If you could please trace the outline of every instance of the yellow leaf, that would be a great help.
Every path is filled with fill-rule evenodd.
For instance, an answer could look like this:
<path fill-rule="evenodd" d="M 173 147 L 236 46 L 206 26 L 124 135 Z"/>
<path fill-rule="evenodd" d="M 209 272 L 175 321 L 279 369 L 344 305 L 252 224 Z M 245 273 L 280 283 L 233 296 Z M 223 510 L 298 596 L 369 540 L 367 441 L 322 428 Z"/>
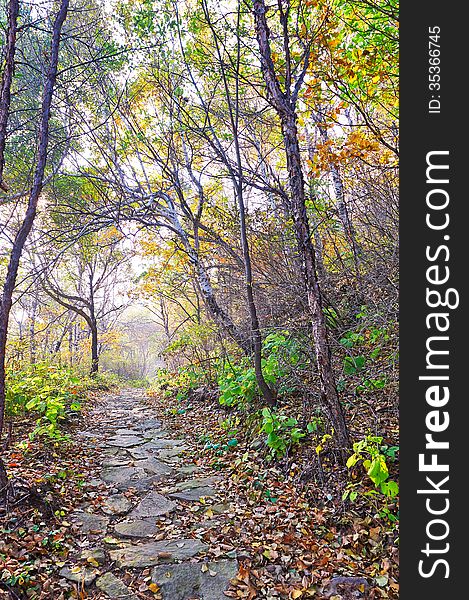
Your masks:
<path fill-rule="evenodd" d="M 159 586 L 155 583 L 152 583 L 148 585 L 148 589 L 152 592 L 155 593 L 159 591 L 160 590 Z"/>
<path fill-rule="evenodd" d="M 293 591 L 291 597 L 292 599 L 296 599 L 301 597 L 302 595 L 303 597 L 303 591 L 298 589 L 294 590 Z"/>

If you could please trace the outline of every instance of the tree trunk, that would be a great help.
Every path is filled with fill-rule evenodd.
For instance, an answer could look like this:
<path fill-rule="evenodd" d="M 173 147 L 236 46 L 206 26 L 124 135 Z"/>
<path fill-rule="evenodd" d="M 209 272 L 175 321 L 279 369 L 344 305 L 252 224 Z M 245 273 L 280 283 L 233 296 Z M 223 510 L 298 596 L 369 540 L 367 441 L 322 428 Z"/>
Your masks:
<path fill-rule="evenodd" d="M 195 248 L 191 244 L 187 234 L 181 225 L 176 209 L 171 198 L 167 196 L 167 201 L 171 222 L 179 237 L 187 254 L 194 271 L 197 283 L 197 287 L 201 295 L 205 305 L 210 315 L 218 326 L 230 336 L 247 355 L 251 354 L 253 349 L 251 340 L 247 338 L 239 329 L 228 314 L 219 304 L 217 300 L 208 275 L 203 265 L 200 260 L 199 255 Z"/>
<path fill-rule="evenodd" d="M 237 7 L 237 49 L 235 79 L 235 92 L 233 100 L 227 78 L 225 65 L 218 41 L 218 36 L 211 22 L 207 4 L 203 2 L 204 13 L 212 31 L 222 76 L 232 132 L 238 173 L 237 174 L 230 168 L 230 173 L 238 206 L 240 229 L 240 237 L 245 275 L 246 297 L 250 319 L 253 355 L 256 381 L 265 402 L 270 406 L 274 406 L 276 402 L 274 394 L 265 380 L 262 368 L 262 338 L 254 295 L 252 265 L 249 246 L 246 222 L 246 213 L 244 201 L 242 177 L 243 169 L 238 133 L 239 115 L 239 72 L 241 57 L 241 43 L 239 38 L 240 18 L 240 1 Z"/>
<path fill-rule="evenodd" d="M 346 448 L 349 444 L 348 432 L 342 408 L 339 399 L 332 369 L 331 356 L 325 319 L 322 307 L 322 296 L 316 272 L 315 250 L 312 242 L 305 201 L 305 187 L 301 164 L 301 158 L 296 121 L 295 102 L 289 88 L 283 93 L 280 87 L 271 54 L 265 4 L 264 0 L 254 0 L 253 7 L 256 29 L 256 35 L 260 52 L 262 71 L 269 99 L 280 118 L 282 133 L 285 149 L 291 199 L 291 207 L 298 253 L 302 261 L 302 277 L 306 292 L 310 311 L 317 367 L 320 381 L 320 396 L 336 435 L 340 448 Z M 284 38 L 284 45 L 288 46 L 288 39 Z"/>
<path fill-rule="evenodd" d="M 37 162 L 25 216 L 13 243 L 0 302 L 0 437 L 3 430 L 5 407 L 5 357 L 8 329 L 8 322 L 12 303 L 12 299 L 23 249 L 27 238 L 31 230 L 36 214 L 38 201 L 42 189 L 47 156 L 49 137 L 49 124 L 53 92 L 57 74 L 60 37 L 63 24 L 67 15 L 69 0 L 62 0 L 59 11 L 54 22 L 50 53 L 50 62 L 44 87 L 41 111 L 41 116 L 38 137 Z"/>
<path fill-rule="evenodd" d="M 5 150 L 8 120 L 10 111 L 11 91 L 11 86 L 14 72 L 17 30 L 17 23 L 19 11 L 19 0 L 10 0 L 8 7 L 8 24 L 6 48 L 4 57 L 5 63 L 0 90 L 0 189 L 7 191 L 7 187 L 3 180 L 3 173 L 5 161 Z"/>
<path fill-rule="evenodd" d="M 91 336 L 91 366 L 90 373 L 92 376 L 98 373 L 99 367 L 99 358 L 98 335 L 98 331 L 96 322 L 94 321 L 92 326 L 90 326 Z"/>

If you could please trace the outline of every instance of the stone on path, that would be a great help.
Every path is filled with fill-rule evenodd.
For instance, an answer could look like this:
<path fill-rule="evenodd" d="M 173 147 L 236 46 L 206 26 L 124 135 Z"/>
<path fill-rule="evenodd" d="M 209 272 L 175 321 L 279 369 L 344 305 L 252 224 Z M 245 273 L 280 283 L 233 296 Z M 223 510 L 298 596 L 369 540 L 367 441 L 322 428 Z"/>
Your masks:
<path fill-rule="evenodd" d="M 116 494 L 108 497 L 104 503 L 101 508 L 104 513 L 111 515 L 122 515 L 127 513 L 132 508 L 132 504 L 128 498 L 122 494 Z"/>
<path fill-rule="evenodd" d="M 115 431 L 115 435 L 118 436 L 140 436 L 141 432 L 136 429 L 128 428 L 121 428 L 123 429 L 118 429 Z"/>
<path fill-rule="evenodd" d="M 151 439 L 147 442 L 140 448 L 145 449 L 157 450 L 169 448 L 181 448 L 181 449 L 186 447 L 185 443 L 181 440 L 173 439 L 161 438 L 155 437 L 157 438 Z"/>
<path fill-rule="evenodd" d="M 144 469 L 148 473 L 155 475 L 159 475 L 163 476 L 165 475 L 169 475 L 172 471 L 171 467 L 167 464 L 152 457 L 150 457 L 143 460 L 137 460 L 134 464 L 135 467 Z"/>
<path fill-rule="evenodd" d="M 83 584 L 87 586 L 91 585 L 96 578 L 99 573 L 98 569 L 94 569 L 89 567 L 74 567 L 71 569 L 68 567 L 63 567 L 59 573 L 60 576 L 70 581 L 77 583 Z"/>
<path fill-rule="evenodd" d="M 152 518 L 168 514 L 173 511 L 177 507 L 176 503 L 159 494 L 156 492 L 150 492 L 147 496 L 143 498 L 139 504 L 128 515 L 130 519 Z"/>
<path fill-rule="evenodd" d="M 169 448 L 167 449 L 163 449 L 158 452 L 158 458 L 164 462 L 173 463 L 181 462 L 182 458 L 179 456 L 183 450 L 183 448 Z"/>
<path fill-rule="evenodd" d="M 116 524 L 114 528 L 115 533 L 121 537 L 140 538 L 150 537 L 156 533 L 155 523 L 153 521 L 141 519 L 142 520 L 128 521 L 123 521 Z"/>
<path fill-rule="evenodd" d="M 206 551 L 209 547 L 198 539 L 179 539 L 174 540 L 166 540 L 137 545 L 133 545 L 123 548 L 110 551 L 110 559 L 115 562 L 118 568 L 142 568 L 159 564 L 157 563 L 173 562 L 179 560 L 186 560 L 193 557 L 200 552 Z"/>
<path fill-rule="evenodd" d="M 222 477 L 216 476 L 212 477 L 207 477 L 190 479 L 179 483 L 171 490 L 173 492 L 186 490 L 203 487 L 209 487 L 220 482 Z"/>
<path fill-rule="evenodd" d="M 105 554 L 102 548 L 88 548 L 83 550 L 81 554 L 81 558 L 85 560 L 90 559 L 94 560 L 97 563 L 101 565 L 105 563 L 106 559 Z"/>
<path fill-rule="evenodd" d="M 80 525 L 81 532 L 86 534 L 91 533 L 96 533 L 105 532 L 107 527 L 109 523 L 109 518 L 99 515 L 90 513 L 80 510 L 73 512 L 71 518 L 72 522 Z"/>
<path fill-rule="evenodd" d="M 200 471 L 200 467 L 194 464 L 188 464 L 177 468 L 176 474 L 178 478 L 182 478 L 188 475 L 191 475 L 199 471 Z"/>
<path fill-rule="evenodd" d="M 212 497 L 216 495 L 216 491 L 213 487 L 209 486 L 205 486 L 203 487 L 198 487 L 167 494 L 172 499 L 179 500 L 187 502 L 197 502 L 202 497 Z"/>
<path fill-rule="evenodd" d="M 109 598 L 123 600 L 138 600 L 137 596 L 120 580 L 110 572 L 109 572 L 98 578 L 96 584 L 97 588 L 106 594 Z"/>
<path fill-rule="evenodd" d="M 107 467 L 102 470 L 100 475 L 103 480 L 109 483 L 122 484 L 132 484 L 130 483 L 146 476 L 144 470 L 136 467 L 123 466 L 121 467 Z"/>
<path fill-rule="evenodd" d="M 187 600 L 192 597 L 196 597 L 202 600 L 220 600 L 225 597 L 223 592 L 229 588 L 230 579 L 235 577 L 238 571 L 237 560 L 223 560 L 215 563 L 185 563 L 174 565 L 159 565 L 154 568 L 152 574 L 152 581 L 159 586 L 164 600 Z M 201 568 L 205 564 L 204 572 Z"/>
<path fill-rule="evenodd" d="M 131 447 L 140 445 L 145 443 L 144 437 L 131 436 L 123 435 L 121 436 L 117 436 L 107 440 L 105 442 L 107 446 L 126 447 Z"/>
<path fill-rule="evenodd" d="M 151 418 L 137 424 L 133 426 L 138 430 L 143 431 L 151 429 L 157 429 L 161 426 L 161 422 L 154 418 Z"/>

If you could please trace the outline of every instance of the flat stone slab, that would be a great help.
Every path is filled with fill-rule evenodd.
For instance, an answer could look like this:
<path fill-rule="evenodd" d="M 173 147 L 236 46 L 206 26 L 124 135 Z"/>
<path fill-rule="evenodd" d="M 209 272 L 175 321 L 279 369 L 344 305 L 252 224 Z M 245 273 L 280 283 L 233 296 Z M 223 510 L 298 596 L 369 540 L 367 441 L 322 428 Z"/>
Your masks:
<path fill-rule="evenodd" d="M 107 467 L 101 471 L 100 478 L 109 483 L 117 483 L 115 484 L 125 483 L 137 480 L 142 478 L 146 476 L 144 470 L 136 467 L 121 466 L 123 467 Z"/>
<path fill-rule="evenodd" d="M 86 567 L 81 568 L 75 567 L 71 568 L 67 567 L 63 567 L 59 573 L 60 576 L 70 581 L 78 583 L 83 584 L 87 586 L 91 585 L 94 581 L 99 573 L 97 569 Z"/>
<path fill-rule="evenodd" d="M 116 495 L 109 496 L 104 503 L 101 508 L 104 513 L 111 515 L 122 515 L 128 513 L 132 507 L 132 504 L 129 499 L 125 496 L 121 494 L 114 494 Z"/>
<path fill-rule="evenodd" d="M 105 554 L 102 548 L 88 548 L 83 550 L 81 554 L 81 558 L 85 560 L 90 559 L 101 565 L 105 563 L 106 559 Z"/>
<path fill-rule="evenodd" d="M 114 529 L 115 533 L 121 537 L 140 538 L 150 537 L 157 532 L 154 521 L 140 519 L 142 520 L 128 521 L 123 521 L 116 524 Z"/>
<path fill-rule="evenodd" d="M 198 501 L 202 497 L 212 497 L 216 495 L 216 491 L 213 487 L 207 486 L 205 487 L 198 487 L 167 494 L 172 499 L 179 500 L 189 502 L 194 502 Z"/>
<path fill-rule="evenodd" d="M 143 498 L 139 504 L 129 513 L 129 519 L 153 518 L 167 514 L 168 514 L 177 508 L 177 504 L 156 492 L 150 492 L 147 496 Z"/>
<path fill-rule="evenodd" d="M 169 448 L 165 449 L 159 450 L 157 454 L 159 459 L 165 462 L 174 463 L 181 462 L 182 458 L 178 455 L 182 454 L 183 448 Z"/>
<path fill-rule="evenodd" d="M 122 435 L 109 439 L 105 441 L 106 446 L 125 447 L 131 447 L 140 445 L 146 443 L 143 437 L 132 436 Z"/>
<path fill-rule="evenodd" d="M 196 478 L 183 481 L 177 484 L 170 492 L 174 492 L 204 487 L 210 487 L 220 482 L 221 478 L 217 476 L 211 477 Z"/>
<path fill-rule="evenodd" d="M 96 579 L 96 585 L 99 590 L 106 594 L 109 598 L 123 600 L 138 600 L 138 597 L 119 579 L 111 573 L 109 572 Z"/>
<path fill-rule="evenodd" d="M 177 468 L 176 473 L 177 477 L 180 478 L 187 476 L 189 476 L 200 471 L 200 467 L 196 465 L 192 464 L 188 464 Z"/>
<path fill-rule="evenodd" d="M 115 562 L 118 568 L 141 568 L 155 565 L 164 562 L 173 562 L 179 560 L 186 560 L 193 557 L 199 553 L 207 550 L 208 546 L 199 540 L 195 539 L 180 539 L 178 540 L 166 540 L 129 546 L 125 548 L 113 550 L 109 553 L 111 560 Z"/>
<path fill-rule="evenodd" d="M 102 461 L 102 466 L 106 468 L 108 467 L 129 466 L 130 466 L 131 461 L 130 457 L 126 456 L 122 457 L 123 456 L 113 456 L 115 457 L 110 457 Z"/>
<path fill-rule="evenodd" d="M 143 460 L 137 460 L 134 464 L 135 467 L 142 469 L 148 473 L 154 475 L 159 475 L 163 476 L 168 475 L 172 472 L 172 468 L 168 464 L 151 457 Z"/>
<path fill-rule="evenodd" d="M 164 600 L 185 600 L 189 598 L 196 597 L 202 600 L 220 600 L 225 597 L 223 592 L 228 589 L 231 579 L 235 577 L 238 571 L 238 565 L 236 560 L 223 560 L 213 563 L 185 563 L 174 565 L 159 565 L 154 568 L 152 574 L 152 582 L 158 584 Z"/>
<path fill-rule="evenodd" d="M 109 523 L 109 518 L 104 516 L 90 513 L 88 513 L 85 511 L 75 511 L 71 516 L 72 523 L 80 524 L 81 532 L 86 534 L 91 533 L 98 533 L 105 532 L 107 527 Z"/>
<path fill-rule="evenodd" d="M 144 449 L 148 448 L 157 450 L 160 449 L 186 447 L 185 443 L 181 440 L 163 438 L 155 437 L 146 442 L 142 447 Z"/>
<path fill-rule="evenodd" d="M 150 418 L 133 426 L 138 430 L 143 431 L 151 429 L 157 429 L 161 426 L 161 422 L 154 418 Z"/>
<path fill-rule="evenodd" d="M 123 428 L 116 431 L 115 432 L 116 436 L 131 436 L 138 437 L 142 434 L 139 430 L 130 428 Z"/>

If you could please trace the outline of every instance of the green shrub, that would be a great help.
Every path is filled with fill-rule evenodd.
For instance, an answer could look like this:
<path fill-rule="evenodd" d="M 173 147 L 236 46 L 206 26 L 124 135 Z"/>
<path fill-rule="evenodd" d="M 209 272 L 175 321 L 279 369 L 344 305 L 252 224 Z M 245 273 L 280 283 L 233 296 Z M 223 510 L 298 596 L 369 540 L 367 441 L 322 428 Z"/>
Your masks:
<path fill-rule="evenodd" d="M 397 483 L 389 478 L 389 471 L 387 463 L 387 459 L 394 460 L 397 447 L 393 447 L 381 446 L 383 437 L 367 435 L 365 438 L 353 444 L 354 453 L 349 458 L 346 463 L 348 468 L 352 468 L 359 463 L 361 463 L 368 476 L 373 483 L 376 489 L 389 498 L 393 498 L 397 496 L 399 492 L 399 487 Z M 349 494 L 348 489 L 344 494 L 344 500 Z M 350 496 L 352 500 L 356 498 L 356 494 Z"/>
<path fill-rule="evenodd" d="M 284 456 L 288 448 L 299 442 L 301 438 L 305 437 L 306 433 L 299 428 L 297 419 L 285 415 L 268 408 L 263 408 L 262 413 L 263 421 L 261 431 L 267 434 L 266 443 L 270 450 L 271 455 L 276 458 Z"/>
<path fill-rule="evenodd" d="M 36 427 L 30 435 L 45 434 L 52 438 L 61 438 L 60 423 L 66 416 L 66 410 L 78 411 L 82 408 L 78 398 L 84 391 L 83 380 L 74 375 L 68 368 L 44 364 L 38 364 L 18 370 L 8 370 L 6 381 L 6 412 L 10 415 L 23 415 L 29 412 L 37 415 Z"/>

